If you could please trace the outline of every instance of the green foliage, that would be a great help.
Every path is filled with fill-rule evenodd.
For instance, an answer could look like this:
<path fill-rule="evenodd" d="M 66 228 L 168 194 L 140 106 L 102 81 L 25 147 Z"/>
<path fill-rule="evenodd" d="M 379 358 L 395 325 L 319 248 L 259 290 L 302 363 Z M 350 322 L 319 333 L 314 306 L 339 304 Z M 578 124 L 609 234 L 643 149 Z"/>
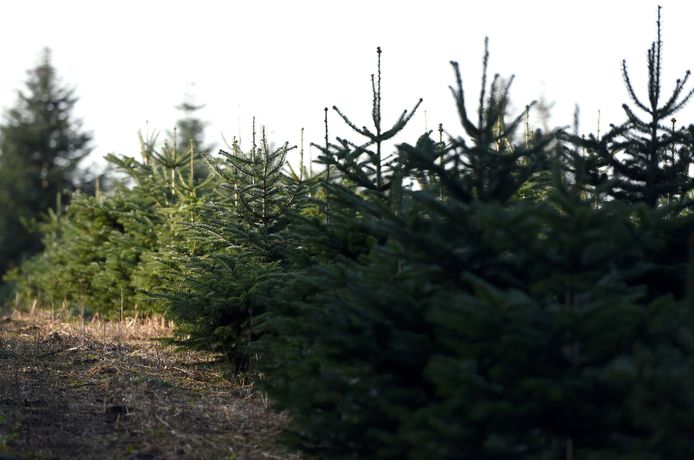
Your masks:
<path fill-rule="evenodd" d="M 479 98 L 480 104 L 476 122 L 470 118 L 466 106 L 461 77 L 457 63 L 452 63 L 456 74 L 457 88 L 451 88 L 466 137 L 453 138 L 445 145 L 435 144 L 428 136 L 420 139 L 416 146 L 402 145 L 398 147 L 402 154 L 402 159 L 407 171 L 418 171 L 418 176 L 424 175 L 439 182 L 453 197 L 466 203 L 476 200 L 505 203 L 524 193 L 528 194 L 543 172 L 548 172 L 550 164 L 548 150 L 554 134 L 537 138 L 534 144 L 512 145 L 510 141 L 525 115 L 516 116 L 510 123 L 506 123 L 509 93 L 513 78 L 502 84 L 497 74 L 487 89 L 487 71 L 488 55 L 487 44 L 485 40 L 485 53 L 483 61 L 482 88 Z"/>
<path fill-rule="evenodd" d="M 287 153 L 292 149 L 287 144 L 277 148 L 271 147 L 263 131 L 260 143 L 256 144 L 254 132 L 252 149 L 245 153 L 237 143 L 233 143 L 231 152 L 219 151 L 225 163 L 219 164 L 208 157 L 209 162 L 223 182 L 214 195 L 216 200 L 209 203 L 203 210 L 202 218 L 187 229 L 187 240 L 202 249 L 190 254 L 189 262 L 175 263 L 176 258 L 171 258 L 167 263 L 170 275 L 185 280 L 185 283 L 164 283 L 155 290 L 167 303 L 167 312 L 180 323 L 179 334 L 184 337 L 179 343 L 222 353 L 237 370 L 245 369 L 249 363 L 248 346 L 263 332 L 254 328 L 255 319 L 265 313 L 267 307 L 258 298 L 258 287 L 273 273 L 280 269 L 285 259 L 284 252 L 286 247 L 294 244 L 286 235 L 289 211 L 296 209 L 303 200 L 304 184 L 283 174 Z"/>
<path fill-rule="evenodd" d="M 39 64 L 29 72 L 25 91 L 18 91 L 18 103 L 6 113 L 5 121 L 0 127 L 0 277 L 8 269 L 19 264 L 22 259 L 39 251 L 41 247 L 40 235 L 36 232 L 35 223 L 42 214 L 53 208 L 59 213 L 60 202 L 67 202 L 66 191 L 74 189 L 78 184 L 78 164 L 90 151 L 91 135 L 82 131 L 79 123 L 71 114 L 77 100 L 74 89 L 62 86 L 50 59 L 50 52 L 47 48 L 43 53 Z"/>
<path fill-rule="evenodd" d="M 326 165 L 327 171 L 333 164 L 345 178 L 356 185 L 367 190 L 382 192 L 391 189 L 394 185 L 398 187 L 402 177 L 393 158 L 388 158 L 383 151 L 383 143 L 395 137 L 406 125 L 415 113 L 422 101 L 421 98 L 409 113 L 406 109 L 392 127 L 386 130 L 382 127 L 381 66 L 381 47 L 377 49 L 378 58 L 377 75 L 371 75 L 372 95 L 372 112 L 373 130 L 364 126 L 360 128 L 335 106 L 333 108 L 347 125 L 358 134 L 366 138 L 365 142 L 359 145 L 345 139 L 338 138 L 338 144 L 329 144 L 326 139 L 326 146 L 316 146 L 323 152 L 319 159 Z M 330 182 L 329 173 L 326 182 Z"/>
<path fill-rule="evenodd" d="M 64 300 L 69 305 L 88 308 L 93 311 L 108 315 L 118 312 L 124 299 L 131 299 L 134 293 L 131 283 L 131 276 L 143 251 L 154 246 L 157 238 L 150 217 L 145 210 L 150 209 L 152 202 L 147 200 L 139 201 L 125 189 L 120 189 L 108 201 L 80 194 L 76 196 L 64 215 L 54 216 L 49 224 L 50 230 L 44 239 L 45 248 L 43 252 L 23 265 L 21 269 L 21 276 L 17 279 L 19 291 L 26 296 L 39 295 L 45 302 L 60 303 Z M 132 305 L 129 301 L 124 307 L 129 311 Z"/>
<path fill-rule="evenodd" d="M 689 201 L 689 194 L 694 188 L 694 180 L 689 175 L 689 165 L 693 162 L 694 148 L 692 141 L 694 132 L 691 127 L 676 128 L 675 114 L 685 106 L 694 94 L 694 89 L 686 90 L 690 74 L 688 70 L 682 79 L 676 81 L 672 94 L 664 102 L 662 98 L 662 40 L 661 15 L 658 7 L 657 36 L 647 53 L 647 102 L 637 95 L 628 72 L 626 61 L 622 61 L 622 73 L 629 96 L 634 107 L 622 105 L 628 120 L 621 125 L 614 127 L 600 139 L 592 135 L 585 140 L 567 136 L 586 151 L 581 154 L 574 152 L 577 175 L 597 186 L 604 192 L 617 199 L 633 203 L 644 202 L 653 207 L 669 202 Z M 643 119 L 636 115 L 639 111 L 644 113 Z M 606 172 L 610 172 L 609 181 Z"/>
<path fill-rule="evenodd" d="M 403 190 L 400 205 L 395 209 L 374 195 L 388 190 L 361 191 L 335 184 L 328 186 L 333 205 L 348 206 L 371 241 L 357 257 L 345 257 L 338 251 L 283 277 L 282 299 L 275 299 L 267 325 L 275 331 L 261 340 L 263 385 L 279 407 L 291 413 L 290 442 L 328 457 L 385 458 L 619 458 L 648 455 L 682 459 L 693 454 L 686 432 L 692 427 L 691 315 L 683 298 L 684 283 L 682 253 L 674 258 L 670 247 L 691 229 L 691 218 L 663 209 L 617 201 L 597 202 L 583 183 L 568 180 L 556 151 L 551 134 L 530 144 L 514 145 L 512 133 L 521 117 L 504 122 L 508 87 L 497 93 L 493 81 L 488 100 L 482 88 L 477 124 L 467 114 L 460 76 L 454 93 L 466 136 L 452 140 L 443 147 L 425 135 L 414 145 L 400 144 L 398 167 L 420 180 L 421 190 Z M 648 279 L 656 271 L 667 272 L 670 291 L 657 290 Z"/>
<path fill-rule="evenodd" d="M 172 133 L 169 133 L 168 140 L 169 144 L 174 147 L 179 152 L 187 152 L 191 150 L 201 155 L 196 157 L 192 166 L 195 171 L 195 175 L 199 177 L 207 177 L 210 172 L 207 163 L 203 160 L 202 155 L 208 155 L 213 151 L 213 146 L 205 142 L 205 128 L 207 124 L 198 118 L 197 112 L 205 107 L 194 103 L 192 96 L 186 95 L 183 102 L 175 107 L 181 112 L 181 117 L 177 120 L 176 125 Z"/>
<path fill-rule="evenodd" d="M 644 203 L 649 207 L 658 209 L 658 213 L 672 216 L 663 232 L 668 235 L 657 249 L 646 249 L 645 257 L 652 263 L 651 269 L 644 272 L 638 281 L 647 286 L 651 299 L 670 293 L 679 298 L 684 296 L 684 278 L 688 252 L 687 241 L 694 228 L 691 221 L 675 218 L 683 213 L 689 213 L 694 182 L 689 173 L 694 147 L 694 130 L 693 126 L 677 128 L 674 115 L 686 105 L 694 94 L 694 89 L 686 90 L 690 72 L 677 80 L 671 95 L 664 102 L 662 96 L 662 36 L 660 7 L 657 18 L 657 36 L 647 53 L 647 102 L 638 97 L 627 70 L 626 61 L 622 63 L 623 79 L 633 106 L 622 105 L 628 121 L 613 128 L 600 138 L 591 135 L 586 139 L 575 136 L 561 135 L 571 143 L 565 147 L 566 167 L 578 187 L 583 187 L 584 195 L 599 204 L 607 198 L 634 204 Z M 643 118 L 636 115 L 640 111 L 644 113 Z"/>
<path fill-rule="evenodd" d="M 182 152 L 187 151 L 191 143 L 194 145 L 195 151 L 204 154 L 210 154 L 213 149 L 212 146 L 207 145 L 204 139 L 204 132 L 206 124 L 197 117 L 196 113 L 205 106 L 194 103 L 191 97 L 187 96 L 182 103 L 175 108 L 182 112 L 182 117 L 177 121 L 175 134 L 172 135 L 172 145 L 176 145 L 177 149 Z M 201 162 L 200 166 L 204 166 Z"/>
<path fill-rule="evenodd" d="M 69 306 L 88 309 L 106 316 L 125 314 L 162 312 L 164 307 L 160 300 L 143 291 L 164 281 L 153 261 L 161 255 L 173 252 L 183 239 L 177 232 L 183 222 L 194 219 L 209 182 L 195 176 L 193 150 L 182 154 L 165 145 L 161 151 L 154 150 L 152 140 L 141 140 L 143 161 L 139 162 L 133 158 L 108 155 L 107 160 L 121 170 L 134 185 L 130 188 L 120 184 L 109 196 L 77 194 L 63 215 L 51 214 L 51 220 L 44 225 L 44 251 L 24 264 L 9 278 L 16 280 L 19 291 L 26 297 L 36 296 L 51 304 L 64 302 Z"/>
<path fill-rule="evenodd" d="M 657 40 L 648 55 L 649 105 L 638 102 L 624 66 L 625 83 L 634 103 L 652 117 L 642 122 L 626 107 L 628 121 L 601 138 L 569 136 L 560 131 L 530 133 L 527 118 L 533 103 L 520 116 L 508 116 L 510 80 L 488 79 L 486 43 L 478 110 L 471 116 L 457 63 L 453 63 L 457 86 L 451 88 L 461 120 L 462 135 L 444 140 L 442 127 L 436 143 L 427 132 L 413 144 L 401 143 L 393 156 L 384 155 L 383 146 L 402 130 L 414 112 L 404 112 L 391 129 L 382 129 L 380 48 L 377 75 L 372 78 L 372 128 L 359 128 L 336 108 L 343 121 L 366 140 L 329 142 L 327 124 L 320 160 L 326 168 L 316 176 L 284 169 L 290 146 L 273 147 L 264 135 L 246 152 L 235 142 L 217 158 L 205 155 L 215 177 L 199 177 L 195 151 L 166 146 L 159 152 L 143 141 L 143 159 L 109 157 L 131 182 L 105 197 L 77 195 L 65 213 L 52 213 L 43 227 L 45 251 L 12 276 L 20 292 L 109 314 L 122 304 L 165 313 L 178 323 L 176 343 L 219 353 L 238 371 L 253 370 L 278 409 L 289 411 L 288 441 L 326 458 L 546 459 L 689 458 L 694 455 L 690 434 L 694 428 L 694 318 L 691 311 L 694 288 L 694 215 L 690 211 L 691 179 L 687 176 L 694 129 L 672 129 L 664 124 L 689 98 L 683 78 L 666 104 L 659 104 L 661 52 L 660 19 Z M 525 116 L 525 137 L 517 134 Z"/>

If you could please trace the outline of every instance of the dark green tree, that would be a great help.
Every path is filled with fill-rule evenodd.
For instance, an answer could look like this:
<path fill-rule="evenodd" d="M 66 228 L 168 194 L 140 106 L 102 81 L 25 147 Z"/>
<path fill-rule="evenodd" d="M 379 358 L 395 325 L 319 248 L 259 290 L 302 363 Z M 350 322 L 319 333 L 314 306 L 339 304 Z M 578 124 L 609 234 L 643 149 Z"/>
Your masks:
<path fill-rule="evenodd" d="M 620 125 L 614 126 L 601 137 L 592 134 L 585 139 L 576 135 L 563 135 L 569 141 L 565 149 L 568 159 L 566 163 L 574 183 L 597 203 L 608 197 L 629 204 L 642 203 L 657 210 L 657 214 L 672 216 L 668 233 L 672 236 L 664 241 L 661 247 L 649 249 L 648 257 L 652 264 L 651 269 L 639 274 L 639 282 L 647 285 L 652 298 L 670 293 L 681 299 L 684 295 L 684 278 L 688 252 L 687 241 L 694 229 L 690 220 L 673 218 L 691 209 L 694 180 L 688 172 L 694 158 L 694 126 L 677 127 L 675 116 L 694 96 L 694 88 L 687 89 L 690 72 L 675 81 L 673 92 L 666 98 L 663 97 L 662 38 L 661 7 L 657 13 L 657 36 L 647 52 L 647 90 L 645 99 L 638 96 L 628 71 L 626 61 L 622 61 L 622 74 L 631 104 L 622 104 L 627 120 Z"/>
<path fill-rule="evenodd" d="M 463 83 L 458 64 L 452 61 L 456 77 L 456 88 L 451 87 L 465 135 L 453 138 L 442 148 L 426 136 L 421 138 L 416 146 L 405 144 L 398 146 L 402 154 L 402 161 L 406 166 L 406 170 L 424 172 L 438 178 L 442 186 L 457 199 L 467 203 L 479 201 L 504 204 L 528 192 L 527 187 L 537 183 L 538 174 L 548 171 L 548 146 L 555 136 L 552 132 L 543 136 L 539 135 L 532 141 L 512 142 L 515 134 L 533 103 L 527 106 L 526 112 L 508 120 L 509 93 L 513 77 L 505 81 L 497 74 L 488 82 L 488 43 L 486 39 L 483 63 L 482 84 L 476 117 L 469 113 L 463 87 Z"/>
<path fill-rule="evenodd" d="M 159 151 L 153 148 L 154 141 L 141 139 L 141 162 L 131 157 L 109 155 L 106 160 L 126 177 L 106 195 L 99 193 L 94 197 L 84 193 L 75 194 L 66 211 L 62 214 L 50 213 L 50 219 L 41 225 L 44 241 L 44 250 L 7 276 L 16 281 L 17 290 L 23 297 L 39 299 L 44 305 L 62 303 L 79 311 L 85 309 L 107 316 L 161 312 L 164 306 L 160 298 L 152 295 L 156 287 L 168 283 L 178 286 L 182 279 L 168 277 L 165 268 L 177 258 L 188 260 L 192 251 L 184 233 L 185 227 L 195 220 L 210 189 L 210 183 L 196 178 L 192 166 L 195 155 L 178 153 L 168 145 Z"/>
<path fill-rule="evenodd" d="M 68 201 L 67 192 L 78 186 L 78 164 L 90 151 L 91 134 L 83 131 L 80 122 L 72 114 L 77 99 L 74 88 L 67 87 L 62 84 L 51 61 L 50 51 L 45 48 L 37 66 L 29 71 L 25 90 L 19 90 L 17 105 L 5 114 L 5 119 L 0 128 L 0 274 L 18 264 L 23 258 L 41 250 L 41 237 L 31 230 L 31 223 L 50 208 L 55 208 Z"/>
<path fill-rule="evenodd" d="M 320 159 L 326 166 L 327 170 L 334 166 L 342 176 L 359 187 L 373 191 L 384 192 L 393 188 L 398 188 L 402 179 L 395 156 L 385 154 L 384 149 L 384 143 L 393 138 L 403 129 L 414 115 L 422 100 L 420 98 L 411 111 L 404 110 L 396 122 L 386 130 L 382 122 L 382 86 L 381 61 L 382 49 L 377 47 L 377 73 L 371 75 L 372 98 L 372 129 L 366 126 L 360 127 L 349 119 L 337 106 L 333 106 L 334 110 L 350 128 L 366 139 L 360 143 L 355 143 L 347 139 L 337 138 L 338 143 L 321 146 L 316 145 L 322 152 Z M 330 182 L 329 173 L 326 182 Z"/>
<path fill-rule="evenodd" d="M 508 85 L 486 84 L 486 60 L 477 121 L 468 116 L 460 73 L 454 92 L 465 134 L 450 141 L 445 149 L 425 135 L 415 145 L 399 144 L 399 162 L 406 172 L 431 178 L 418 190 L 402 190 L 401 206 L 394 208 L 352 188 L 331 186 L 332 204 L 348 203 L 373 242 L 358 256 L 322 260 L 295 275 L 276 303 L 289 313 L 279 334 L 264 337 L 263 384 L 277 404 L 291 414 L 290 440 L 329 458 L 491 459 L 686 458 L 693 453 L 687 432 L 693 425 L 694 394 L 687 389 L 694 377 L 690 362 L 692 327 L 686 304 L 670 295 L 652 296 L 639 275 L 650 269 L 653 251 L 675 235 L 680 224 L 642 203 L 635 205 L 616 200 L 595 204 L 580 187 L 569 187 L 554 153 L 553 135 L 514 145 L 512 133 L 520 118 L 504 121 Z M 536 179 L 550 172 L 550 181 Z"/>
<path fill-rule="evenodd" d="M 600 187 L 601 191 L 617 199 L 631 203 L 642 202 L 651 207 L 690 199 L 689 194 L 694 188 L 694 180 L 689 174 L 689 166 L 694 159 L 694 128 L 677 127 L 675 116 L 690 100 L 694 94 L 694 88 L 687 89 L 690 71 L 676 81 L 672 92 L 667 98 L 663 98 L 662 65 L 662 38 L 661 7 L 657 9 L 657 36 L 647 52 L 647 91 L 645 100 L 638 95 L 628 71 L 626 60 L 622 61 L 622 74 L 631 103 L 622 106 L 627 118 L 626 122 L 613 128 L 600 138 L 594 135 L 582 140 L 577 136 L 566 136 L 575 144 L 581 147 L 581 156 L 575 153 L 576 175 Z"/>
<path fill-rule="evenodd" d="M 289 213 L 300 205 L 304 192 L 302 183 L 285 174 L 286 156 L 291 149 L 287 144 L 275 148 L 270 145 L 263 130 L 260 142 L 256 142 L 255 127 L 251 151 L 243 151 L 235 141 L 230 152 L 220 151 L 223 163 L 208 157 L 222 184 L 202 210 L 200 217 L 185 230 L 187 244 L 198 249 L 189 252 L 187 260 L 168 264 L 169 276 L 177 276 L 185 282 L 160 286 L 156 291 L 167 304 L 167 311 L 179 323 L 179 334 L 185 338 L 180 342 L 189 346 L 220 352 L 238 370 L 246 369 L 249 364 L 248 345 L 256 340 L 263 331 L 254 327 L 257 318 L 265 313 L 266 305 L 259 300 L 259 284 L 284 265 L 286 247 L 297 244 L 288 238 L 286 230 L 289 223 Z"/>

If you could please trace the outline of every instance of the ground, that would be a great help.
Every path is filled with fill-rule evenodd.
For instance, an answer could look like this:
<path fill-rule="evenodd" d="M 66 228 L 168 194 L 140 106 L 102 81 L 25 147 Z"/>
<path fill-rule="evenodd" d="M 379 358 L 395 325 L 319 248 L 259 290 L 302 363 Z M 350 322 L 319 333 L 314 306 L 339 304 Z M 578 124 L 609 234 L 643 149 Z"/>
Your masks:
<path fill-rule="evenodd" d="M 224 365 L 214 364 L 212 356 L 190 352 L 181 352 L 156 340 L 171 334 L 170 326 L 163 320 L 127 320 L 112 322 L 93 320 L 62 321 L 49 313 L 36 312 L 0 317 L 0 460 L 15 459 L 298 459 L 299 455 L 284 450 L 277 442 L 286 418 L 272 411 L 263 395 L 241 379 L 228 380 Z"/>

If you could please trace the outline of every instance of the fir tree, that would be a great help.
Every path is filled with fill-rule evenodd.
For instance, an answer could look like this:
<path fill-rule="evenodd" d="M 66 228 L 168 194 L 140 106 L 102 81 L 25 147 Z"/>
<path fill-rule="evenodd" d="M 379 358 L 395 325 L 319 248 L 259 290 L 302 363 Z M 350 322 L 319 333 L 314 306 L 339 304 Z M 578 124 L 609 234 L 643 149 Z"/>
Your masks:
<path fill-rule="evenodd" d="M 258 362 L 258 378 L 278 408 L 289 410 L 289 439 L 305 449 L 329 458 L 458 459 L 692 458 L 694 421 L 693 322 L 691 310 L 693 214 L 683 211 L 691 189 L 683 175 L 692 130 L 664 129 L 663 113 L 673 114 L 689 97 L 680 81 L 670 102 L 659 106 L 660 36 L 649 54 L 651 121 L 640 122 L 634 117 L 602 138 L 576 139 L 569 158 L 558 156 L 553 132 L 530 134 L 528 113 L 508 117 L 510 81 L 487 78 L 488 54 L 486 45 L 477 117 L 469 114 L 461 74 L 455 62 L 456 86 L 452 89 L 463 133 L 444 141 L 441 127 L 437 143 L 428 132 L 414 144 L 399 144 L 395 155 L 385 157 L 381 143 L 391 138 L 410 118 L 406 111 L 391 130 L 381 130 L 380 52 L 378 77 L 372 77 L 374 129 L 359 128 L 337 111 L 367 141 L 328 143 L 321 149 L 326 172 L 311 178 L 283 172 L 288 146 L 272 147 L 264 136 L 246 152 L 235 142 L 220 162 L 208 157 L 222 185 L 211 192 L 194 175 L 194 152 L 167 146 L 159 152 L 143 148 L 143 160 L 111 157 L 135 182 L 107 199 L 78 196 L 65 214 L 52 213 L 46 228 L 46 252 L 29 262 L 19 286 L 112 310 L 126 296 L 161 307 L 178 322 L 179 343 L 223 354 L 239 372 Z M 419 188 L 402 187 L 406 177 L 419 181 Z M 525 136 L 514 135 L 525 119 Z M 651 180 L 660 173 L 665 185 Z"/>
<path fill-rule="evenodd" d="M 622 106 L 627 118 L 626 122 L 613 128 L 600 138 L 592 134 L 585 140 L 575 136 L 566 137 L 584 150 L 585 154 L 579 155 L 574 154 L 576 167 L 575 174 L 594 185 L 598 185 L 602 191 L 617 199 L 632 203 L 643 202 L 652 207 L 689 200 L 689 193 L 694 187 L 694 179 L 689 176 L 689 166 L 692 162 L 694 153 L 694 132 L 691 128 L 677 127 L 675 116 L 690 100 L 694 93 L 694 88 L 687 89 L 690 71 L 686 72 L 683 78 L 676 80 L 673 91 L 665 100 L 662 96 L 663 87 L 662 78 L 662 38 L 661 7 L 657 7 L 657 36 L 647 53 L 647 99 L 640 98 L 632 83 L 626 61 L 622 61 L 622 74 L 631 104 Z M 638 111 L 643 112 L 643 118 L 638 115 Z M 605 172 L 609 172 L 609 182 Z"/>
<path fill-rule="evenodd" d="M 182 152 L 188 150 L 192 141 L 196 153 L 208 154 L 212 152 L 213 147 L 206 144 L 204 134 L 206 123 L 200 120 L 197 116 L 197 112 L 206 106 L 194 103 L 191 96 L 186 96 L 181 104 L 177 105 L 176 109 L 180 111 L 182 115 L 178 120 L 176 124 L 176 148 Z"/>
<path fill-rule="evenodd" d="M 567 165 L 575 187 L 581 189 L 597 203 L 608 197 L 631 204 L 643 203 L 657 210 L 655 214 L 673 217 L 668 224 L 670 237 L 659 247 L 650 248 L 647 256 L 652 264 L 652 268 L 638 275 L 636 282 L 647 285 L 652 299 L 668 293 L 683 299 L 688 236 L 694 229 L 690 220 L 677 217 L 691 205 L 694 180 L 689 174 L 689 168 L 694 158 L 694 130 L 692 126 L 678 128 L 674 116 L 693 98 L 694 88 L 687 89 L 690 72 L 676 80 L 673 91 L 667 98 L 663 98 L 662 53 L 663 48 L 661 10 L 659 6 L 657 14 L 657 35 L 647 52 L 647 87 L 646 100 L 638 96 L 628 72 L 626 61 L 622 61 L 622 74 L 631 103 L 622 106 L 627 118 L 621 125 L 613 127 L 601 137 L 592 134 L 586 138 L 564 134 L 563 138 L 569 141 L 564 150 L 568 158 Z"/>
<path fill-rule="evenodd" d="M 200 219 L 187 230 L 188 241 L 205 250 L 194 254 L 189 262 L 170 267 L 187 281 L 180 285 L 162 286 L 160 295 L 168 301 L 168 311 L 179 323 L 179 333 L 185 338 L 179 342 L 193 347 L 213 350 L 222 353 L 237 370 L 245 370 L 249 365 L 249 346 L 263 334 L 262 329 L 256 328 L 257 319 L 265 314 L 268 306 L 260 299 L 261 285 L 286 262 L 285 255 L 287 248 L 296 244 L 286 232 L 290 213 L 303 202 L 304 184 L 293 180 L 284 173 L 286 154 L 293 148 L 287 145 L 272 147 L 268 141 L 264 132 L 257 143 L 255 133 L 250 151 L 243 151 L 235 140 L 230 152 L 219 151 L 224 161 L 220 163 L 208 157 L 209 165 L 214 168 L 222 183 L 201 213 Z"/>
<path fill-rule="evenodd" d="M 404 128 L 415 113 L 422 101 L 418 101 L 410 112 L 405 110 L 391 128 L 385 129 L 382 123 L 382 91 L 381 58 L 382 50 L 378 46 L 377 51 L 378 58 L 376 75 L 371 74 L 372 102 L 372 116 L 373 128 L 359 127 L 348 118 L 337 106 L 333 106 L 334 110 L 350 128 L 367 139 L 363 142 L 358 144 L 346 139 L 337 138 L 338 144 L 328 144 L 326 138 L 326 146 L 317 146 L 323 153 L 319 159 L 328 168 L 334 166 L 347 179 L 356 185 L 367 190 L 384 192 L 392 188 L 393 183 L 399 183 L 397 177 L 397 166 L 394 162 L 395 158 L 387 156 L 383 150 L 385 142 L 393 138 Z M 395 173 L 396 181 L 391 182 Z"/>
<path fill-rule="evenodd" d="M 74 118 L 72 113 L 77 100 L 74 89 L 62 85 L 51 62 L 50 50 L 46 49 L 42 54 L 39 64 L 29 72 L 25 90 L 20 91 L 17 105 L 8 111 L 0 130 L 0 273 L 19 263 L 22 258 L 38 251 L 41 247 L 40 236 L 29 229 L 27 224 L 52 208 L 56 208 L 56 202 L 68 203 L 66 192 L 78 186 L 78 164 L 90 151 L 91 135 L 81 130 L 80 122 Z M 56 201 L 58 195 L 62 198 Z"/>
<path fill-rule="evenodd" d="M 52 219 L 42 226 L 45 248 L 42 253 L 26 262 L 12 276 L 16 281 L 21 294 L 34 297 L 44 302 L 63 302 L 78 310 L 87 309 L 105 316 L 123 314 L 162 312 L 166 304 L 156 295 L 159 286 L 168 282 L 177 285 L 181 283 L 181 278 L 171 277 L 165 269 L 172 263 L 169 259 L 190 257 L 195 250 L 186 244 L 185 226 L 195 221 L 210 190 L 210 183 L 197 178 L 192 166 L 196 157 L 189 152 L 181 156 L 166 144 L 161 150 L 154 149 L 153 139 L 141 140 L 142 162 L 130 157 L 107 156 L 107 160 L 125 175 L 125 183 L 117 183 L 113 191 L 107 195 L 90 196 L 83 193 L 77 194 L 64 214 L 51 213 Z"/>
<path fill-rule="evenodd" d="M 208 164 L 203 158 L 204 155 L 209 155 L 213 149 L 213 145 L 207 144 L 205 140 L 205 128 L 207 124 L 197 116 L 197 112 L 206 106 L 199 104 L 195 104 L 192 96 L 187 94 L 182 103 L 175 107 L 181 112 L 181 117 L 177 120 L 175 129 L 169 136 L 168 143 L 180 154 L 191 153 L 194 157 L 194 161 L 191 165 L 195 174 L 196 180 L 203 180 L 208 177 L 211 171 Z"/>
<path fill-rule="evenodd" d="M 597 206 L 577 187 L 568 187 L 553 154 L 552 136 L 536 140 L 535 145 L 515 145 L 510 131 L 519 119 L 505 123 L 503 106 L 508 87 L 487 99 L 483 88 L 476 124 L 467 115 L 460 76 L 455 94 L 465 135 L 455 139 L 443 159 L 440 146 L 424 135 L 416 145 L 399 145 L 406 170 L 436 178 L 422 190 L 403 190 L 401 206 L 393 209 L 347 188 L 332 187 L 334 202 L 350 203 L 373 243 L 357 258 L 338 257 L 298 272 L 281 294 L 294 300 L 288 304 L 278 303 L 288 314 L 277 334 L 264 337 L 263 384 L 280 408 L 290 410 L 292 427 L 288 437 L 296 444 L 330 458 L 618 458 L 645 454 L 681 459 L 693 454 L 686 432 L 692 425 L 693 394 L 687 388 L 694 377 L 687 357 L 691 346 L 686 305 L 670 296 L 652 297 L 639 275 L 650 269 L 652 251 L 674 236 L 672 220 L 646 206 L 613 201 Z M 540 174 L 553 173 L 552 182 L 541 181 L 542 195 L 530 198 L 520 192 Z"/>
<path fill-rule="evenodd" d="M 504 81 L 496 74 L 488 84 L 488 41 L 485 39 L 482 80 L 476 119 L 471 118 L 467 108 L 463 84 L 458 64 L 452 61 L 457 85 L 450 88 L 456 102 L 461 123 L 466 137 L 451 138 L 449 142 L 436 144 L 425 135 L 415 147 L 405 144 L 399 147 L 406 169 L 425 171 L 437 178 L 457 198 L 464 202 L 481 201 L 493 201 L 504 204 L 522 192 L 521 187 L 527 184 L 535 175 L 548 169 L 548 147 L 554 138 L 554 133 L 538 136 L 532 143 L 527 140 L 515 145 L 511 144 L 514 136 L 534 102 L 527 106 L 526 112 L 517 116 L 507 123 L 510 88 L 514 78 Z"/>

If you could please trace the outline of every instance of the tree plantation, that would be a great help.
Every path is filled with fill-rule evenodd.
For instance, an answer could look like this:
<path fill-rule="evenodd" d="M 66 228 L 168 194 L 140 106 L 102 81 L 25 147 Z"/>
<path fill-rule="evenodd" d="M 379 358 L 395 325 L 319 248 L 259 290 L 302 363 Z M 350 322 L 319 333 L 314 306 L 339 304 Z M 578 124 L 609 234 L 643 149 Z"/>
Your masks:
<path fill-rule="evenodd" d="M 43 83 L 40 67 L 29 81 L 31 91 L 0 129 L 0 267 L 10 269 L 5 276 L 8 304 L 72 310 L 77 317 L 165 316 L 177 325 L 170 344 L 214 353 L 237 375 L 246 375 L 267 395 L 273 408 L 289 415 L 284 442 L 312 458 L 443 459 L 694 459 L 694 181 L 689 170 L 694 158 L 694 127 L 674 118 L 693 95 L 688 72 L 675 81 L 672 93 L 663 93 L 661 23 L 658 11 L 657 38 L 647 52 L 646 87 L 632 85 L 632 68 L 622 65 L 627 96 L 623 123 L 587 137 L 565 129 L 535 130 L 529 122 L 535 104 L 510 114 L 511 82 L 490 74 L 485 42 L 480 94 L 468 94 L 458 65 L 453 63 L 452 101 L 460 114 L 460 127 L 447 126 L 408 140 L 399 135 L 421 103 L 413 99 L 397 120 L 382 119 L 382 53 L 379 47 L 371 94 L 372 120 L 353 120 L 338 107 L 325 111 L 325 138 L 313 144 L 321 153 L 313 167 L 304 157 L 304 149 L 269 139 L 265 128 L 254 125 L 248 147 L 234 140 L 216 155 L 201 145 L 199 122 L 189 117 L 195 106 L 182 106 L 188 117 L 172 141 L 160 145 L 142 136 L 139 158 L 111 155 L 106 159 L 120 174 L 108 191 L 68 181 L 90 137 L 60 124 L 69 119 L 37 105 L 42 91 L 53 91 L 57 106 L 69 110 L 72 94 Z M 329 137 L 329 112 L 354 131 L 350 139 Z M 17 228 L 32 218 L 43 243 L 11 239 L 31 238 Z M 301 167 L 289 168 L 287 155 L 301 157 Z M 62 122 L 38 117 L 47 112 Z"/>

